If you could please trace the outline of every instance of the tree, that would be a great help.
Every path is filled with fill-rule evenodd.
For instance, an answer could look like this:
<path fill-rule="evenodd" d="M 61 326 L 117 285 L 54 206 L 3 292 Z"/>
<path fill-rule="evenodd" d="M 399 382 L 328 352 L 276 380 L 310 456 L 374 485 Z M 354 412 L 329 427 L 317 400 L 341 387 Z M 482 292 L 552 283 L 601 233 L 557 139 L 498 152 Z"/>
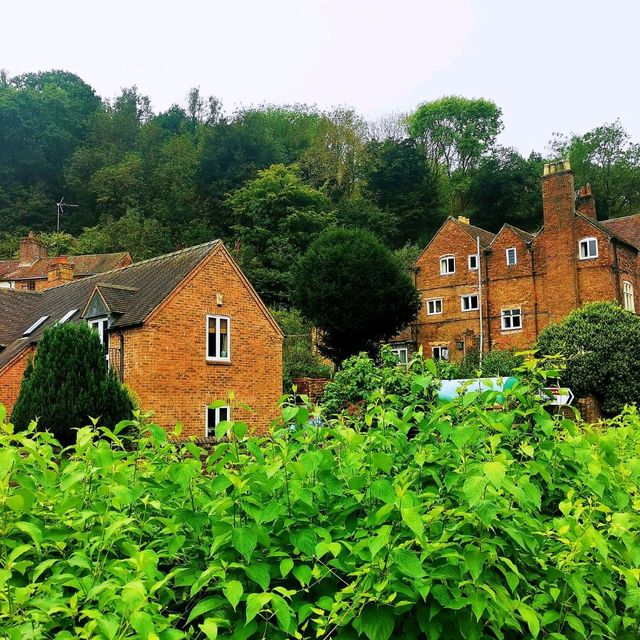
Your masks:
<path fill-rule="evenodd" d="M 243 268 L 261 296 L 270 304 L 286 304 L 290 303 L 291 270 L 301 253 L 305 251 L 315 236 L 334 220 L 329 199 L 321 192 L 304 184 L 298 175 L 296 168 L 275 165 L 258 173 L 258 177 L 231 195 L 227 203 L 232 214 L 233 228 L 239 248 L 239 258 Z"/>
<path fill-rule="evenodd" d="M 298 308 L 318 328 L 321 338 L 319 346 L 321 352 L 337 364 L 349 356 L 364 351 L 374 354 L 380 343 L 389 339 L 410 323 L 416 316 L 420 305 L 419 296 L 409 276 L 390 252 L 370 233 L 359 230 L 331 229 L 321 234 L 312 244 L 297 264 L 294 274 L 293 297 Z"/>
<path fill-rule="evenodd" d="M 24 429 L 37 417 L 39 428 L 51 431 L 62 445 L 67 445 L 76 440 L 72 430 L 90 424 L 90 417 L 99 418 L 101 425 L 113 428 L 118 422 L 131 416 L 133 405 L 130 397 L 113 372 L 108 369 L 105 352 L 97 334 L 84 323 L 69 323 L 51 327 L 45 330 L 34 359 L 27 365 L 19 394 L 13 409 L 12 420 L 17 430 Z"/>
<path fill-rule="evenodd" d="M 604 219 L 637 213 L 640 203 L 640 145 L 631 142 L 629 135 L 618 119 L 615 122 L 597 127 L 581 136 L 573 134 L 569 137 L 556 135 L 550 146 L 557 157 L 568 157 L 579 184 L 591 183 L 599 218 Z"/>
<path fill-rule="evenodd" d="M 566 369 L 563 375 L 563 381 L 579 397 L 594 395 L 600 400 L 603 413 L 611 415 L 619 413 L 625 404 L 640 404 L 640 317 L 623 309 L 613 302 L 597 302 L 587 304 L 569 314 L 561 323 L 549 326 L 539 335 L 536 347 L 543 355 L 562 354 L 566 359 Z"/>
<path fill-rule="evenodd" d="M 434 166 L 444 167 L 450 178 L 456 170 L 464 173 L 476 166 L 483 154 L 492 147 L 503 126 L 501 118 L 502 112 L 492 101 L 481 99 L 472 99 L 456 96 L 449 96 L 421 105 L 408 119 L 409 132 L 415 138 L 421 141 L 428 158 Z"/>

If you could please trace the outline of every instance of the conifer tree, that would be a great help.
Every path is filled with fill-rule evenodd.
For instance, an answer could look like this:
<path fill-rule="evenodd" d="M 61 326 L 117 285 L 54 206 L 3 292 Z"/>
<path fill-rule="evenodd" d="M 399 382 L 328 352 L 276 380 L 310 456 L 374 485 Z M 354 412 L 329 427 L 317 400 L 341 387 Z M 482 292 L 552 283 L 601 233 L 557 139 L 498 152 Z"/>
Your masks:
<path fill-rule="evenodd" d="M 75 441 L 74 429 L 90 424 L 90 417 L 99 419 L 99 424 L 112 428 L 118 421 L 129 418 L 134 407 L 129 395 L 114 373 L 108 369 L 105 351 L 96 332 L 83 323 L 69 323 L 48 328 L 39 343 L 36 355 L 26 368 L 19 394 L 12 413 L 12 421 L 18 430 L 25 429 L 31 421 L 37 418 L 39 429 L 50 431 L 62 445 L 66 445 Z"/>

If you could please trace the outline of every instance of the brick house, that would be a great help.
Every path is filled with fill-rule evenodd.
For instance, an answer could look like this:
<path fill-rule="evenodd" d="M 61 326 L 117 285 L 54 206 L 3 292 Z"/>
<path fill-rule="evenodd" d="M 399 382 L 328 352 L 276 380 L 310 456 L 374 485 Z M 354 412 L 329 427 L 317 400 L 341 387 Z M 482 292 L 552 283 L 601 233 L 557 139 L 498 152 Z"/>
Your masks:
<path fill-rule="evenodd" d="M 55 286 L 74 279 L 81 278 L 100 273 L 131 264 L 132 260 L 128 252 L 72 256 L 71 261 L 68 256 L 49 257 L 47 244 L 36 237 L 31 231 L 26 238 L 21 239 L 18 260 L 0 260 L 0 288 L 5 288 L 38 291 Z"/>
<path fill-rule="evenodd" d="M 466 218 L 448 218 L 414 263 L 415 284 L 422 298 L 422 307 L 417 322 L 392 342 L 397 354 L 403 359 L 420 344 L 427 357 L 460 360 L 468 350 L 478 348 L 482 337 L 482 350 L 497 349 L 529 348 L 545 326 L 561 320 L 572 310 L 589 301 L 612 300 L 637 313 L 638 308 L 634 293 L 638 288 L 640 239 L 640 215 L 597 222 L 594 198 L 588 185 L 575 193 L 573 175 L 568 162 L 546 164 L 542 181 L 543 227 L 534 235 L 506 224 L 495 234 L 471 225 Z"/>
<path fill-rule="evenodd" d="M 0 402 L 10 411 L 16 399 L 24 370 L 45 328 L 59 322 L 86 322 L 96 330 L 106 345 L 110 365 L 137 396 L 143 410 L 153 410 L 160 425 L 170 429 L 181 420 L 184 434 L 202 437 L 212 434 L 216 422 L 229 418 L 246 421 L 254 430 L 265 431 L 276 414 L 282 386 L 282 333 L 260 298 L 220 241 L 214 241 L 37 292 L 0 289 Z M 209 410 L 206 406 L 215 400 L 225 400 L 232 390 L 238 402 L 250 406 L 254 413 L 238 406 Z"/>

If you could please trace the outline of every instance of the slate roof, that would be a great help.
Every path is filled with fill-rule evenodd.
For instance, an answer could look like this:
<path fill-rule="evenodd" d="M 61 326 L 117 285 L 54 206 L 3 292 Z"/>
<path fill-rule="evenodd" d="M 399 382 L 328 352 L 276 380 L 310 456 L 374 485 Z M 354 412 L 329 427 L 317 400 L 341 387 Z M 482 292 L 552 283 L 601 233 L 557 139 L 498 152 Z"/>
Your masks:
<path fill-rule="evenodd" d="M 633 215 L 601 221 L 600 224 L 612 232 L 618 237 L 637 248 L 640 249 L 640 214 Z"/>
<path fill-rule="evenodd" d="M 87 255 L 67 256 L 70 263 L 74 263 L 74 277 L 83 277 L 112 270 L 118 266 L 121 261 L 125 260 L 128 256 L 128 252 L 119 252 L 118 253 Z M 19 260 L 7 261 L 0 261 L 0 280 L 18 280 L 46 279 L 49 267 L 58 261 L 57 257 L 37 259 L 33 264 L 21 266 Z"/>
<path fill-rule="evenodd" d="M 475 240 L 479 237 L 481 246 L 484 247 L 488 247 L 494 239 L 496 234 L 470 224 L 465 223 L 455 218 L 452 217 L 448 218 L 454 221 Z"/>
<path fill-rule="evenodd" d="M 0 297 L 0 336 L 2 331 L 12 340 L 0 354 L 0 369 L 29 345 L 37 343 L 44 329 L 52 325 L 70 310 L 79 309 L 72 319 L 78 321 L 95 289 L 99 290 L 114 313 L 119 314 L 112 324 L 111 328 L 123 328 L 142 324 L 146 318 L 175 288 L 217 245 L 219 240 L 213 241 L 95 275 L 79 279 L 36 293 L 0 289 L 8 295 Z M 39 318 L 46 315 L 50 317 L 28 338 L 21 337 L 25 329 Z M 31 295 L 37 302 L 14 304 L 25 294 Z"/>
<path fill-rule="evenodd" d="M 29 291 L 20 291 L 0 288 L 0 347 L 4 347 L 20 336 L 26 327 L 22 327 L 23 318 L 30 317 L 34 310 L 40 303 L 41 294 Z"/>

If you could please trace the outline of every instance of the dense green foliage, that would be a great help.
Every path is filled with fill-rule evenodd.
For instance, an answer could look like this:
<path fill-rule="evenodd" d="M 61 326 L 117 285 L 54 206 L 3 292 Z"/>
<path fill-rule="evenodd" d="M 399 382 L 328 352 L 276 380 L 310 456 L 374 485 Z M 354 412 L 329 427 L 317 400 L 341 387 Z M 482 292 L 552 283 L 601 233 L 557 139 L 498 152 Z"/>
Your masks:
<path fill-rule="evenodd" d="M 100 419 L 101 424 L 111 428 L 120 421 L 131 416 L 133 405 L 129 395 L 112 370 L 108 370 L 105 351 L 96 332 L 83 323 L 67 323 L 46 329 L 33 359 L 27 366 L 13 410 L 12 420 L 18 430 L 25 430 L 33 419 L 38 419 L 38 428 L 49 430 L 63 445 L 75 441 L 75 430 L 86 424 L 90 416 Z"/>
<path fill-rule="evenodd" d="M 283 406 L 283 419 L 269 437 L 250 436 L 242 423 L 220 423 L 215 431 L 221 439 L 208 453 L 191 443 L 172 444 L 163 430 L 140 419 L 109 430 L 81 429 L 77 444 L 59 457 L 49 434 L 0 429 L 0 629 L 11 640 L 35 638 L 160 638 L 298 638 L 474 640 L 547 638 L 551 640 L 636 639 L 640 631 L 640 419 L 634 410 L 625 411 L 608 430 L 596 431 L 548 413 L 536 392 L 545 377 L 530 368 L 531 387 L 523 381 L 503 396 L 503 411 L 495 411 L 496 393 L 469 394 L 443 405 L 430 402 L 435 382 L 426 365 L 424 371 L 413 375 L 403 403 L 381 388 L 359 415 L 308 426 L 311 407 Z M 116 434 L 129 425 L 141 431 L 132 446 Z"/>
<path fill-rule="evenodd" d="M 539 336 L 536 345 L 541 354 L 562 354 L 566 359 L 566 369 L 563 374 L 563 382 L 572 389 L 577 398 L 593 394 L 600 400 L 604 414 L 615 415 L 620 412 L 625 404 L 640 404 L 640 317 L 623 309 L 613 302 L 598 302 L 587 304 L 569 314 L 561 323 L 552 325 L 544 329 Z"/>
<path fill-rule="evenodd" d="M 294 309 L 279 308 L 270 310 L 277 321 L 284 334 L 283 353 L 283 389 L 285 393 L 290 393 L 295 378 L 307 377 L 314 378 L 330 378 L 332 369 L 321 358 L 314 347 L 313 334 L 313 327 L 308 321 L 304 319 L 300 312 Z"/>
<path fill-rule="evenodd" d="M 362 230 L 328 229 L 316 239 L 295 266 L 293 295 L 294 303 L 319 331 L 318 347 L 322 353 L 337 363 L 361 351 L 375 352 L 381 342 L 389 339 L 415 318 L 420 306 L 419 296 L 408 274 L 389 250 L 371 234 Z"/>

